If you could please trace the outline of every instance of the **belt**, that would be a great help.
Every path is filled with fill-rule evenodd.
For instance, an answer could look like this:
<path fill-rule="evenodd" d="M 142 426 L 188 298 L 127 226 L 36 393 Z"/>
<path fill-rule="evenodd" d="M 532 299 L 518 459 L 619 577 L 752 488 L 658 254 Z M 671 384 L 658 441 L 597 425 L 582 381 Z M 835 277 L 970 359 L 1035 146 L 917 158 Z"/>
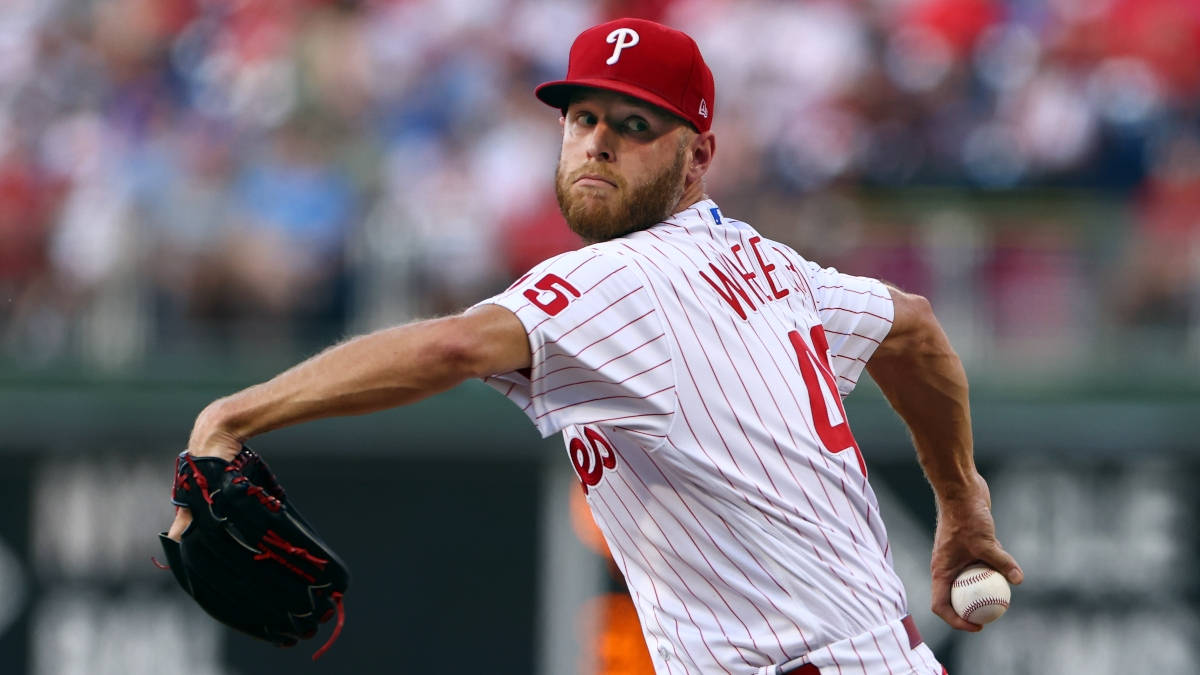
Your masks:
<path fill-rule="evenodd" d="M 924 642 L 911 615 L 907 615 L 901 620 L 907 635 L 910 649 L 914 649 Z M 819 669 L 810 663 L 806 663 L 795 668 L 779 671 L 779 675 L 820 675 Z"/>

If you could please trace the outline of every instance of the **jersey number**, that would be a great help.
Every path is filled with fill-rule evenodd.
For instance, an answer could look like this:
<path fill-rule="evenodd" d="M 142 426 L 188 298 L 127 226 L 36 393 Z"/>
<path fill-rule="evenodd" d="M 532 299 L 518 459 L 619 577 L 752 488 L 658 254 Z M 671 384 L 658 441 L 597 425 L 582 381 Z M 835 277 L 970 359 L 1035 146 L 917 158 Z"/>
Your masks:
<path fill-rule="evenodd" d="M 788 336 L 796 352 L 801 372 L 809 397 L 813 422 L 820 440 L 827 451 L 834 454 L 853 448 L 862 473 L 866 477 L 867 471 L 861 451 L 851 432 L 830 364 L 828 343 L 822 326 L 818 324 L 811 329 L 810 336 L 820 356 L 811 349 L 797 330 L 789 331 Z"/>
<path fill-rule="evenodd" d="M 533 288 L 525 290 L 523 294 L 531 303 L 539 308 L 551 317 L 556 315 L 566 308 L 570 301 L 568 293 L 576 298 L 580 296 L 580 292 L 572 285 L 564 279 L 554 274 L 547 274 L 535 283 Z M 546 293 L 552 294 L 547 298 Z"/>

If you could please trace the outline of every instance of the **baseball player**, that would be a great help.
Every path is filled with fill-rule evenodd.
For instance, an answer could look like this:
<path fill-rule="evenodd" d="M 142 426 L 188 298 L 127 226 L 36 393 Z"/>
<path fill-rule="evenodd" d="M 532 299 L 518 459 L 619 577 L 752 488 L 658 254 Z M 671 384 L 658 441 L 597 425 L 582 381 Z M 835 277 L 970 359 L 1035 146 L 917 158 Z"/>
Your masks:
<path fill-rule="evenodd" d="M 195 421 L 188 448 L 193 454 L 232 457 L 245 439 L 265 431 L 326 416 L 359 414 L 412 402 L 480 377 L 518 405 L 544 436 L 560 432 L 588 503 L 629 586 L 656 673 L 944 673 L 915 629 L 863 460 L 841 403 L 866 368 L 908 427 L 939 507 L 932 567 L 933 611 L 956 629 L 980 630 L 954 614 L 948 592 L 955 574 L 973 561 L 984 561 L 1018 584 L 1023 572 L 996 540 L 987 485 L 974 466 L 965 373 L 926 300 L 872 280 L 820 267 L 723 212 L 705 193 L 704 177 L 716 154 L 714 80 L 694 40 L 682 33 L 645 20 L 623 19 L 588 28 L 573 42 L 566 79 L 538 86 L 537 98 L 561 111 L 562 143 L 555 188 L 566 222 L 589 244 L 541 263 L 500 294 L 457 315 L 386 329 L 339 344 L 266 382 L 210 404 Z"/>

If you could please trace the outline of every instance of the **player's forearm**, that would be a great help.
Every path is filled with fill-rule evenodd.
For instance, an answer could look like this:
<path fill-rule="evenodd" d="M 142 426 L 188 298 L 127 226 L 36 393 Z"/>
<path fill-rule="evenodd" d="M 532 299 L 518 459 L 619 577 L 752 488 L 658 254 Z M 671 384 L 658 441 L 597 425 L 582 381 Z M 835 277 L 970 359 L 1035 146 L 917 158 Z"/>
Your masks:
<path fill-rule="evenodd" d="M 459 347 L 454 317 L 391 328 L 355 338 L 330 348 L 265 382 L 214 402 L 201 414 L 195 434 L 224 434 L 240 440 L 275 429 L 325 417 L 362 414 L 409 403 L 450 388 L 475 374 L 475 366 Z"/>
<path fill-rule="evenodd" d="M 967 376 L 944 331 L 922 298 L 921 309 L 902 335 L 887 339 L 867 365 L 868 371 L 910 431 L 921 464 L 939 500 L 949 500 L 978 491 L 978 475 L 974 462 Z"/>

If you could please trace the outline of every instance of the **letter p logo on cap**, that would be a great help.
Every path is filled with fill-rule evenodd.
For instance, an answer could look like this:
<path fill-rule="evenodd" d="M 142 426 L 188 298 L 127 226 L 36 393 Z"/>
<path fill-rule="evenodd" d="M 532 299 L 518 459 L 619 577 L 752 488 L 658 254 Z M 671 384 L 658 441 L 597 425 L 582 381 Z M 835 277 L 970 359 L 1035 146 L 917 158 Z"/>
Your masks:
<path fill-rule="evenodd" d="M 610 44 L 615 44 L 612 55 L 606 61 L 606 65 L 614 65 L 619 61 L 621 52 L 623 49 L 637 45 L 640 39 L 638 33 L 633 29 L 625 27 L 621 27 L 614 30 L 607 35 L 606 42 Z"/>
<path fill-rule="evenodd" d="M 534 90 L 537 98 L 565 113 L 576 89 L 587 88 L 617 92 L 656 106 L 686 121 L 698 132 L 709 132 L 714 117 L 715 89 L 711 72 L 705 63 L 695 41 L 685 33 L 646 19 L 622 18 L 591 27 L 579 34 L 572 45 L 568 61 L 567 75 L 564 79 L 542 83 Z"/>

